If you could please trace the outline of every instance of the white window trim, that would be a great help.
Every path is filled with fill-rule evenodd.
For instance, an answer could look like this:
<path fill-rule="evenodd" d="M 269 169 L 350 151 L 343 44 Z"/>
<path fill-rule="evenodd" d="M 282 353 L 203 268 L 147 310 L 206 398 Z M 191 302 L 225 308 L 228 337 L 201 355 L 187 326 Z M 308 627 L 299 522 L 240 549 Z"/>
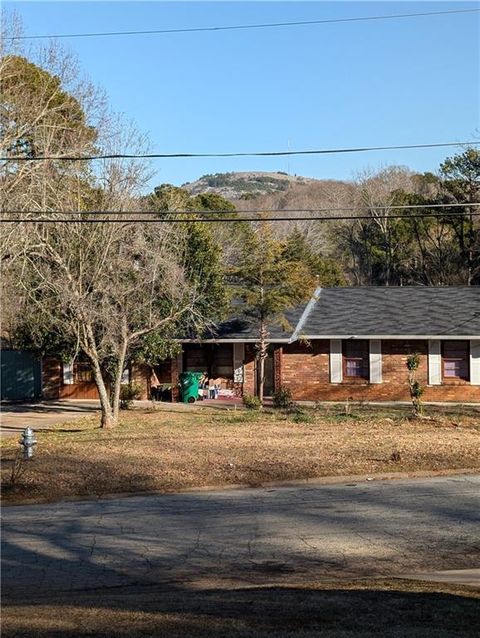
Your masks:
<path fill-rule="evenodd" d="M 469 376 L 471 385 L 480 385 L 480 339 L 470 340 L 470 358 L 469 365 L 470 363 Z"/>
<path fill-rule="evenodd" d="M 382 373 L 382 344 L 381 340 L 371 339 L 369 341 L 369 382 L 372 384 L 380 384 L 383 382 Z"/>
<path fill-rule="evenodd" d="M 441 341 L 436 339 L 428 341 L 428 384 L 432 386 L 435 385 L 442 385 L 442 354 Z"/>
<path fill-rule="evenodd" d="M 330 383 L 335 384 L 341 384 L 343 381 L 343 347 L 342 340 L 338 340 L 332 339 L 330 342 L 330 361 L 329 359 L 330 367 Z"/>

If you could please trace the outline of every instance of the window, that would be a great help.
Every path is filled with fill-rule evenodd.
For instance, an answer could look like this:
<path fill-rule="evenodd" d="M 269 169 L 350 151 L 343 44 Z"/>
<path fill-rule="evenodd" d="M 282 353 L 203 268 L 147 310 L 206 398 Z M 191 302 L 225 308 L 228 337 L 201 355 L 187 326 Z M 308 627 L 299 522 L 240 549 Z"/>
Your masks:
<path fill-rule="evenodd" d="M 344 367 L 343 371 L 345 379 L 362 379 L 369 380 L 368 351 L 368 342 L 365 340 L 343 340 L 343 359 Z"/>
<path fill-rule="evenodd" d="M 468 381 L 469 377 L 469 344 L 465 341 L 445 341 L 443 344 L 443 376 L 446 380 L 451 379 L 456 380 L 460 379 Z"/>
<path fill-rule="evenodd" d="M 79 362 L 75 361 L 73 368 L 73 381 L 75 384 L 93 382 L 93 377 L 92 370 L 89 364 L 84 362 Z"/>

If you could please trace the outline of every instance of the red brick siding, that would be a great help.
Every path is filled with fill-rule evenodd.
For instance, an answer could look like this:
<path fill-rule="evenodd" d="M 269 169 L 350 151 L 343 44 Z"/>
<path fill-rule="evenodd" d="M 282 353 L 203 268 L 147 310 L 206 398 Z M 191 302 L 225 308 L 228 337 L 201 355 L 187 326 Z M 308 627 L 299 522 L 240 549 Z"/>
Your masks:
<path fill-rule="evenodd" d="M 405 341 L 382 341 L 382 367 L 383 381 L 380 385 L 348 380 L 340 384 L 330 384 L 329 379 L 329 340 L 317 340 L 308 345 L 298 343 L 284 346 L 282 360 L 282 384 L 291 389 L 295 400 L 345 400 L 349 398 L 356 400 L 373 400 L 380 401 L 409 400 L 406 363 L 409 352 L 417 352 L 422 356 L 418 376 L 419 381 L 427 387 L 423 399 L 427 401 L 451 401 L 480 402 L 480 387 L 471 385 L 464 381 L 447 381 L 439 386 L 428 386 L 428 362 L 427 353 L 428 345 L 426 341 L 410 341 L 408 348 Z"/>
<path fill-rule="evenodd" d="M 42 397 L 47 400 L 59 399 L 59 392 L 61 381 L 62 369 L 61 362 L 58 360 L 50 358 L 44 358 L 42 361 Z"/>
<path fill-rule="evenodd" d="M 48 358 L 43 360 L 42 365 L 42 377 L 43 381 L 42 396 L 46 399 L 98 399 L 98 392 L 94 382 L 85 382 L 70 384 L 63 384 L 63 366 L 61 361 L 53 358 Z M 139 384 L 142 390 L 141 399 L 148 399 L 150 394 L 151 380 L 151 372 L 149 367 L 144 365 L 140 365 L 133 368 L 131 378 L 132 382 Z"/>
<path fill-rule="evenodd" d="M 282 384 L 282 372 L 283 352 L 283 348 L 280 346 L 275 346 L 273 355 L 274 375 L 274 391 L 278 391 Z"/>
<path fill-rule="evenodd" d="M 130 379 L 132 383 L 138 384 L 141 388 L 141 393 L 140 400 L 147 400 L 150 398 L 150 394 L 152 385 L 152 371 L 150 367 L 143 364 L 132 366 Z M 154 376 L 155 383 L 157 382 L 157 378 Z"/>
<path fill-rule="evenodd" d="M 248 394 L 253 395 L 255 390 L 255 375 L 256 371 L 255 352 L 255 346 L 252 344 L 246 344 L 245 348 L 244 380 L 243 389 L 244 394 Z"/>

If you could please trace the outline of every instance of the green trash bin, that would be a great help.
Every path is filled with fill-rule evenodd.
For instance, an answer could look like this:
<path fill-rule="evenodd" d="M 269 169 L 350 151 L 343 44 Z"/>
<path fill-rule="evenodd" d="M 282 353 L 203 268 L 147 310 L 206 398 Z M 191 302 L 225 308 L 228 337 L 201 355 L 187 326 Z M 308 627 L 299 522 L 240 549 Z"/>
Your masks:
<path fill-rule="evenodd" d="M 184 372 L 180 374 L 180 386 L 181 392 L 182 402 L 187 403 L 191 403 L 195 402 L 198 398 L 199 394 L 199 382 L 203 375 L 203 373 L 197 372 Z"/>

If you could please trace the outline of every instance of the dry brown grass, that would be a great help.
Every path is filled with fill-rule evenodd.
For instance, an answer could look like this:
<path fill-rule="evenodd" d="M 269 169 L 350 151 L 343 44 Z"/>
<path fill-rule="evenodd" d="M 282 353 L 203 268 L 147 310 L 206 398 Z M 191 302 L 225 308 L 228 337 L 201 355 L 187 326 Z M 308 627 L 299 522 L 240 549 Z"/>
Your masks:
<path fill-rule="evenodd" d="M 160 490 L 169 491 L 192 487 L 237 484 L 258 485 L 267 482 L 330 476 L 358 475 L 397 472 L 442 471 L 479 468 L 480 409 L 429 409 L 432 420 L 410 421 L 406 409 L 378 409 L 363 407 L 352 408 L 353 414 L 346 416 L 340 407 L 321 408 L 288 415 L 277 412 L 220 411 L 206 408 L 187 410 L 137 410 L 123 413 L 120 427 L 109 431 L 100 430 L 95 416 L 37 433 L 38 443 L 35 458 L 27 463 L 19 483 L 10 486 L 11 466 L 18 443 L 16 439 L 5 440 L 2 445 L 3 498 L 10 501 L 33 499 L 53 500 L 71 496 L 90 497 L 110 493 Z"/>
<path fill-rule="evenodd" d="M 383 638 L 471 638 L 478 636 L 479 592 L 466 587 L 396 580 L 355 582 L 313 583 L 295 587 L 272 586 L 233 588 L 199 588 L 180 586 L 176 589 L 164 590 L 155 587 L 124 589 L 116 591 L 77 592 L 56 595 L 55 600 L 4 604 L 2 634 L 3 638 L 93 638 L 163 636 L 171 638 L 203 637 L 208 638 L 369 638 L 376 636 Z"/>

